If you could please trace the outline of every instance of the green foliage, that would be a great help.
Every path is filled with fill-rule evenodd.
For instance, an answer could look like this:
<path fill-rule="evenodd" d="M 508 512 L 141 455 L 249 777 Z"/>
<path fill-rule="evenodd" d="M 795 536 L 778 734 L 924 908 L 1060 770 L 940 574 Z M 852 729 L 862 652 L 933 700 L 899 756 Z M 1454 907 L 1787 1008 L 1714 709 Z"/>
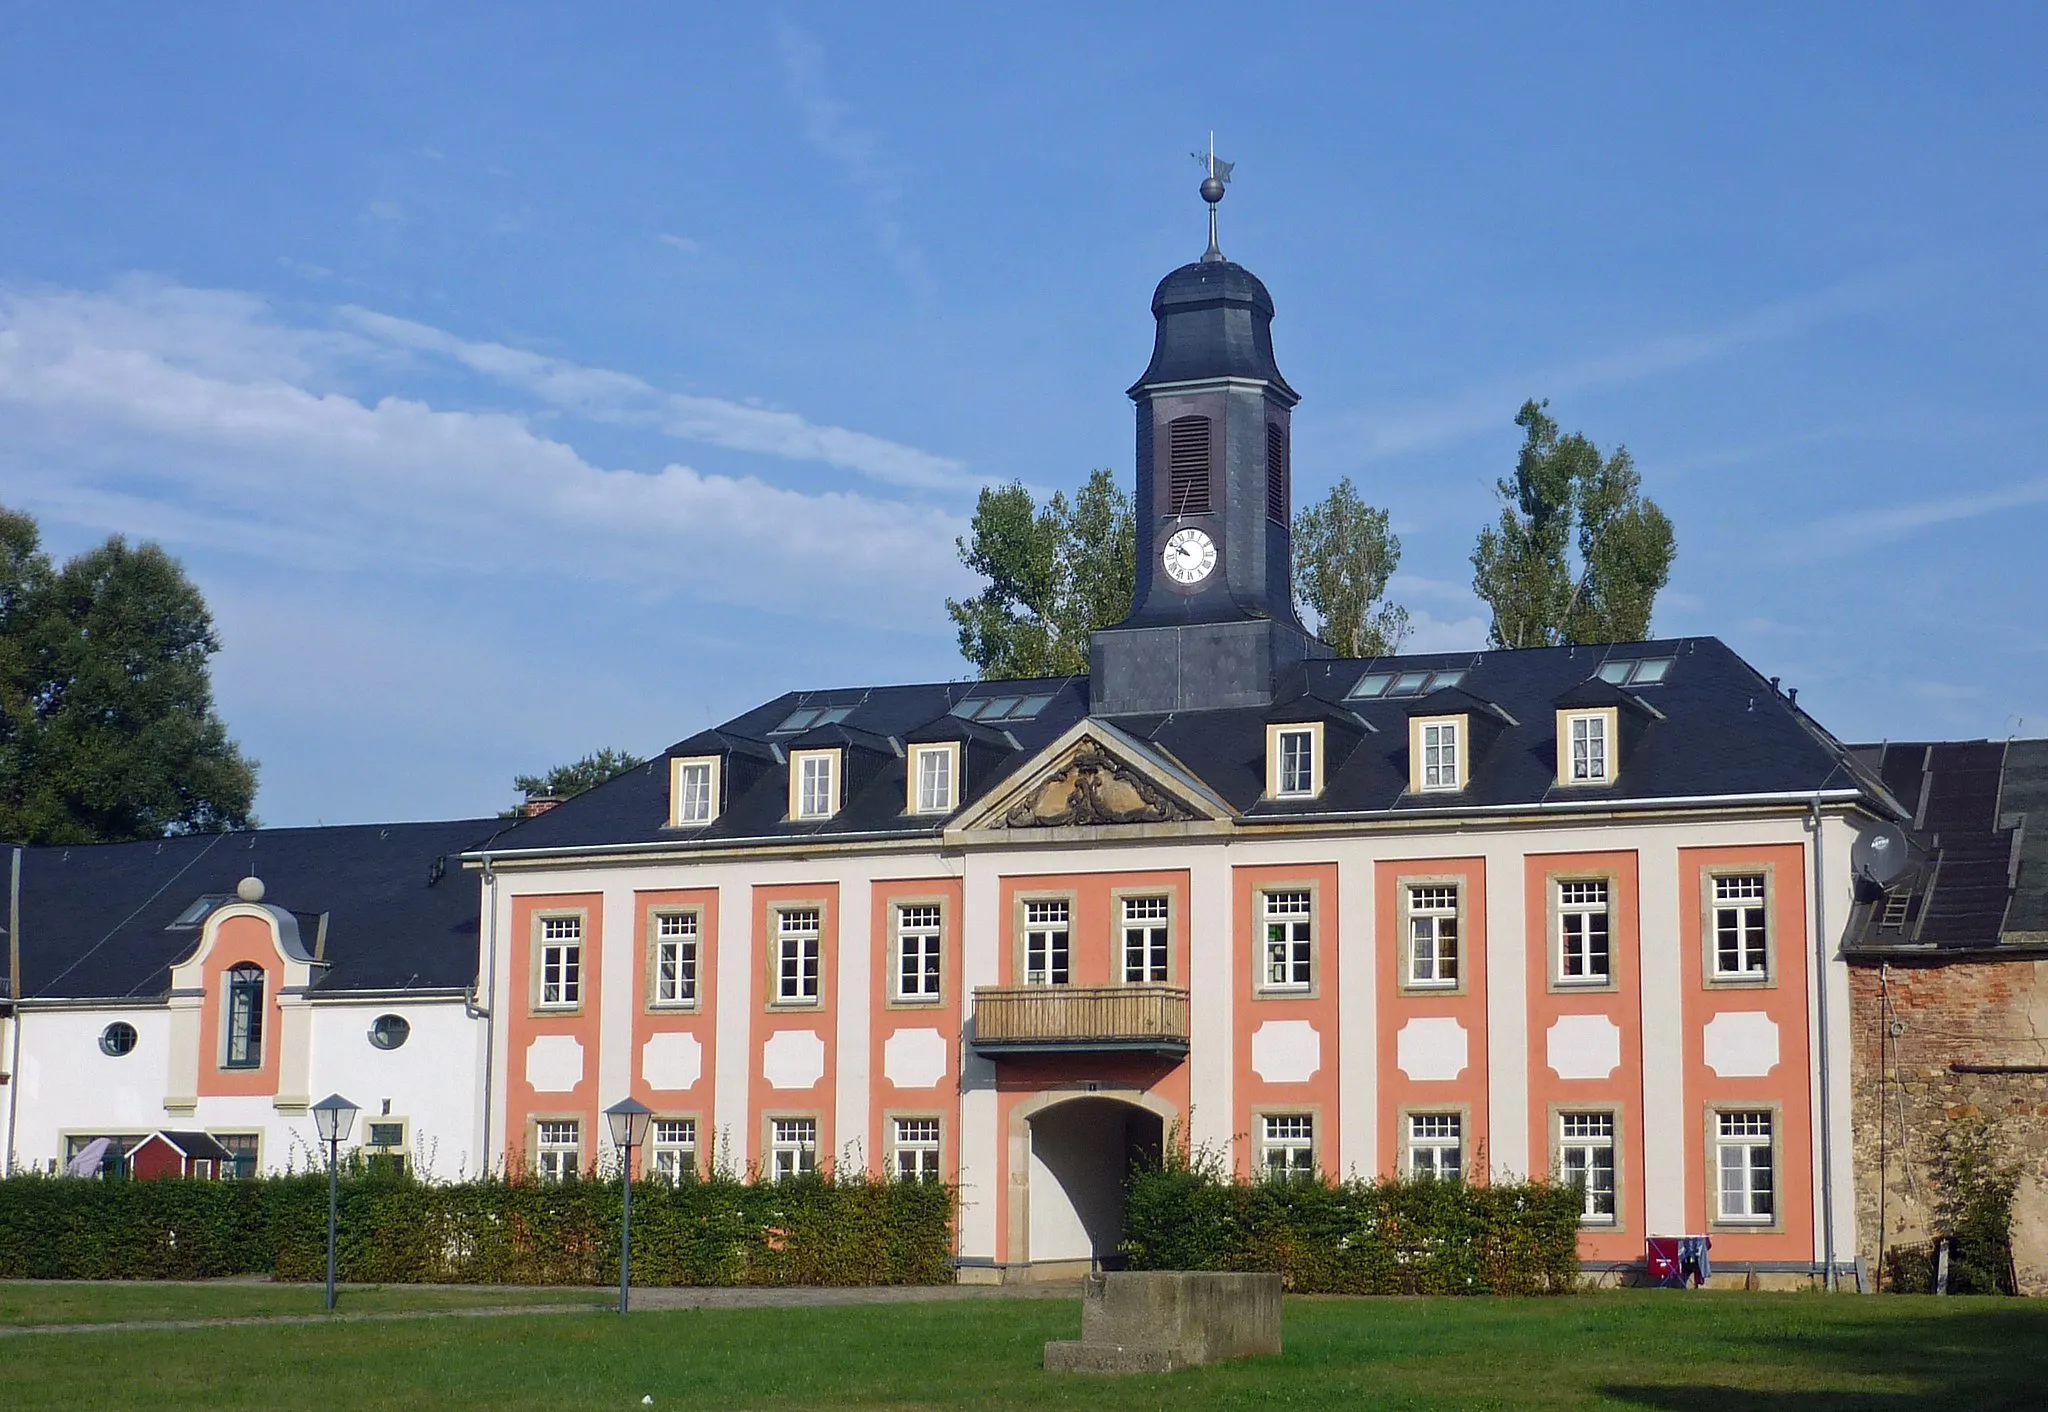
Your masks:
<path fill-rule="evenodd" d="M 1410 628 L 1406 608 L 1382 600 L 1389 580 L 1401 560 L 1400 539 L 1390 531 L 1388 512 L 1365 503 L 1348 477 L 1339 480 L 1323 501 L 1297 515 L 1293 528 L 1295 598 L 1314 615 L 1319 636 L 1342 656 L 1357 658 L 1397 653 Z"/>
<path fill-rule="evenodd" d="M 1933 1174 L 1937 1195 L 1935 1218 L 1937 1230 L 1951 1241 L 1949 1288 L 1950 1293 L 2013 1294 L 2012 1273 L 2013 1203 L 2018 1183 L 2018 1168 L 2004 1157 L 2004 1146 L 1993 1124 L 1965 1118 L 1945 1131 Z"/>
<path fill-rule="evenodd" d="M 955 542 L 962 562 L 987 582 L 982 591 L 965 600 L 947 599 L 947 612 L 957 626 L 960 649 L 984 680 L 1078 674 L 1088 671 L 1088 638 L 1091 631 L 1113 625 L 1129 611 L 1135 589 L 1135 539 L 1132 505 L 1108 469 L 1096 469 L 1071 502 L 1059 491 L 1041 508 L 1021 483 L 981 490 L 970 535 Z"/>
<path fill-rule="evenodd" d="M 644 764 L 644 758 L 624 749 L 604 747 L 574 762 L 553 767 L 542 774 L 519 774 L 514 777 L 514 788 L 527 797 L 571 798 Z M 522 807 L 516 805 L 501 812 L 500 818 L 517 818 L 523 813 Z"/>
<path fill-rule="evenodd" d="M 860 1176 L 749 1183 L 728 1179 L 634 1184 L 633 1278 L 644 1285 L 838 1285 L 951 1283 L 953 1190 L 940 1184 L 885 1182 Z M 269 1273 L 285 1281 L 323 1278 L 328 1187 L 322 1173 L 240 1181 L 177 1180 L 127 1181 L 21 1176 L 0 1180 L 0 1279 L 188 1279 Z M 621 1192 L 616 1182 L 572 1181 L 559 1185 L 491 1180 L 435 1186 L 386 1172 L 349 1173 L 341 1182 L 337 1252 L 340 1279 L 374 1283 L 605 1284 L 617 1281 Z"/>
<path fill-rule="evenodd" d="M 1642 640 L 1648 636 L 1655 596 L 1667 582 L 1676 547 L 1672 525 L 1659 507 L 1641 494 L 1641 479 L 1625 447 L 1606 457 L 1582 434 L 1561 435 L 1544 402 L 1526 401 L 1515 421 L 1526 433 L 1514 478 L 1496 483 L 1503 506 L 1498 524 L 1482 530 L 1472 558 L 1475 592 L 1492 607 L 1492 644 L 1507 648 Z"/>
<path fill-rule="evenodd" d="M 205 601 L 177 562 L 153 543 L 132 548 L 118 536 L 58 567 L 40 549 L 36 523 L 28 516 L 0 508 L 0 837 L 35 843 L 118 841 L 248 827 L 257 777 L 213 708 L 208 661 L 220 648 Z"/>
<path fill-rule="evenodd" d="M 1134 1269 L 1277 1271 L 1287 1289 L 1298 1293 L 1531 1295 L 1568 1292 L 1577 1284 L 1581 1194 L 1577 1187 L 1535 1182 L 1474 1185 L 1444 1181 L 1351 1180 L 1231 1181 L 1212 1157 L 1134 1171 L 1128 1189 L 1124 1250 Z"/>

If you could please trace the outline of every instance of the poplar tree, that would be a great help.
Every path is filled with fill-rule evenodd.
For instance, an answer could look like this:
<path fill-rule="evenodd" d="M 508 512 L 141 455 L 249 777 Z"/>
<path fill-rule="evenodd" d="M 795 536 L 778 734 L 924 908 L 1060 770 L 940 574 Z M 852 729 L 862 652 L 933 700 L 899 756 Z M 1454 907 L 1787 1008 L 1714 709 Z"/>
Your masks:
<path fill-rule="evenodd" d="M 1401 558 L 1401 540 L 1390 531 L 1388 511 L 1366 504 L 1346 476 L 1317 504 L 1297 514 L 1293 528 L 1293 580 L 1297 602 L 1313 616 L 1318 636 L 1344 657 L 1369 657 L 1397 653 L 1411 624 L 1405 607 L 1384 600 L 1385 589 Z"/>

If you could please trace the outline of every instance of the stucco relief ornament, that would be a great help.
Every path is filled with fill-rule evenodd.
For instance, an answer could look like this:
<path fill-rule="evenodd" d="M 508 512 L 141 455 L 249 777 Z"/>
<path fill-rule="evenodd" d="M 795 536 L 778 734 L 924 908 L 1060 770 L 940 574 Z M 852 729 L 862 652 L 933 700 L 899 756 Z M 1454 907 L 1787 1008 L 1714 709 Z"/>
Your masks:
<path fill-rule="evenodd" d="M 1001 827 L 1024 828 L 1175 822 L 1196 819 L 1197 814 L 1107 753 L 1092 739 L 1082 739 L 1065 766 L 1004 814 Z"/>

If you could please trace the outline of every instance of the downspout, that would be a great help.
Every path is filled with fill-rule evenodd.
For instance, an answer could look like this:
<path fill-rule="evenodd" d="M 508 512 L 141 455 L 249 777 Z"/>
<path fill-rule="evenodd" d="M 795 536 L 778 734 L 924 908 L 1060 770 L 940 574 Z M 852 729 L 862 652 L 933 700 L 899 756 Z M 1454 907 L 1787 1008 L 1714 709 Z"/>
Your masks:
<path fill-rule="evenodd" d="M 1837 1289 L 1834 1208 L 1832 1104 L 1831 1084 L 1825 896 L 1825 881 L 1820 804 L 1817 795 L 1810 805 L 1813 834 L 1814 949 L 1818 1029 L 1822 1187 L 1822 1217 L 1824 1237 L 1824 1288 L 1830 1291 Z"/>
<path fill-rule="evenodd" d="M 8 1071 L 8 1112 L 5 1174 L 12 1177 L 16 1164 L 16 1132 L 19 1094 L 21 1083 L 20 1066 L 22 1018 L 20 1008 L 22 994 L 20 932 L 20 907 L 22 848 L 17 845 L 12 850 L 9 902 L 8 931 L 11 1050 Z"/>
<path fill-rule="evenodd" d="M 479 1156 L 481 1175 L 488 1178 L 491 1173 L 491 1139 L 494 1089 L 495 1049 L 495 992 L 498 927 L 498 899 L 492 860 L 487 853 L 483 860 L 483 881 L 488 897 L 487 918 L 486 1003 L 480 1012 L 474 1004 L 466 1001 L 465 1008 L 473 1019 L 480 1014 L 486 1026 L 486 1047 L 483 1087 L 482 1141 Z"/>

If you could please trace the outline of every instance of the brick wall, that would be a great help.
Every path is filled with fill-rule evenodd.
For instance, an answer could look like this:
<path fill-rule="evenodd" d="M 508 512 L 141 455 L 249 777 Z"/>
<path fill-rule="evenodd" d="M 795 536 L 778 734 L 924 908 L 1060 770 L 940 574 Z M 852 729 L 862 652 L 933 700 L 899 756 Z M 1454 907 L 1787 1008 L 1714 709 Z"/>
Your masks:
<path fill-rule="evenodd" d="M 1891 1245 L 1929 1240 L 1937 1196 L 1931 1175 L 1943 1132 L 1958 1119 L 1992 1120 L 2022 1173 L 2016 1201 L 2014 1252 L 2021 1291 L 2048 1294 L 2048 1073 L 1956 1073 L 1952 1065 L 2048 1065 L 2048 961 L 1997 959 L 1850 968 L 1853 1106 L 1860 1254 L 1875 1269 L 1882 1196 L 1884 1240 Z"/>

